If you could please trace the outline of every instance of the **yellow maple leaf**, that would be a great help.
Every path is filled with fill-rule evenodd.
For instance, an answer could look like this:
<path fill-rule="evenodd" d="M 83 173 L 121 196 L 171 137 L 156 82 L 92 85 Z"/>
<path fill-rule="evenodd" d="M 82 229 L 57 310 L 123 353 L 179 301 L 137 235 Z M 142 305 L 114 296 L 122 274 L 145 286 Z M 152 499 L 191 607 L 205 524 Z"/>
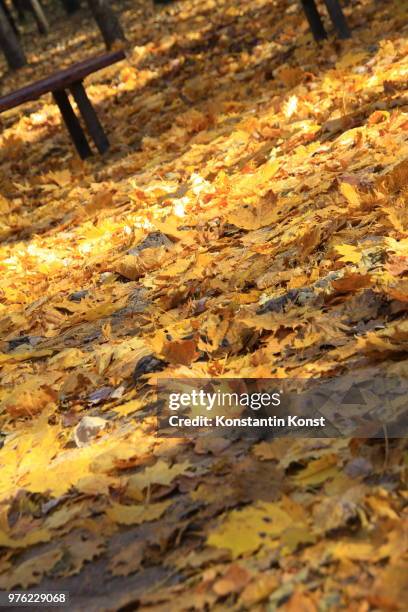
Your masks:
<path fill-rule="evenodd" d="M 336 63 L 336 69 L 343 70 L 351 67 L 355 65 L 360 64 L 365 60 L 366 60 L 368 56 L 367 52 L 359 51 L 361 52 L 352 51 L 348 51 L 350 52 L 345 53 L 341 59 Z"/>
<path fill-rule="evenodd" d="M 337 464 L 338 460 L 336 454 L 328 454 L 318 459 L 310 461 L 307 467 L 292 478 L 297 485 L 304 486 L 314 486 L 320 484 L 329 478 L 333 477 L 337 474 L 338 470 Z"/>
<path fill-rule="evenodd" d="M 0 531 L 0 546 L 7 548 L 17 549 L 21 549 L 29 547 L 42 542 L 47 542 L 52 538 L 51 533 L 46 529 L 38 529 L 33 531 L 21 538 L 13 538 L 3 531 Z"/>
<path fill-rule="evenodd" d="M 3 213 L 7 213 L 11 211 L 12 207 L 11 203 L 2 195 L 0 193 L 0 213 L 5 214 Z"/>
<path fill-rule="evenodd" d="M 233 192 L 241 195 L 244 193 L 257 193 L 262 188 L 268 188 L 268 183 L 278 171 L 280 167 L 280 163 L 277 159 L 272 161 L 269 161 L 260 167 L 256 172 L 239 177 L 233 186 Z"/>
<path fill-rule="evenodd" d="M 139 399 L 135 399 L 129 401 L 125 403 L 114 407 L 112 410 L 121 416 L 126 416 L 141 409 L 145 405 L 143 401 Z"/>
<path fill-rule="evenodd" d="M 105 545 L 103 537 L 96 536 L 88 537 L 85 540 L 83 533 L 78 533 L 79 532 L 71 535 L 66 545 L 65 553 L 67 553 L 70 567 L 70 576 L 79 573 L 83 565 L 87 561 L 91 561 L 102 554 L 105 548 Z M 107 535 L 106 530 L 104 530 L 104 535 Z"/>
<path fill-rule="evenodd" d="M 39 377 L 33 376 L 21 384 L 16 386 L 0 403 L 0 412 L 4 411 L 13 417 L 24 416 L 31 416 L 39 413 L 47 407 L 52 405 L 56 399 L 56 393 L 51 386 L 45 385 L 45 377 Z"/>
<path fill-rule="evenodd" d="M 67 169 L 59 170 L 48 173 L 44 178 L 51 181 L 55 182 L 58 186 L 62 187 L 70 185 L 72 181 L 72 177 L 71 172 Z"/>
<path fill-rule="evenodd" d="M 277 217 L 277 213 L 276 209 L 277 199 L 274 193 L 272 191 L 255 203 L 249 202 L 243 205 L 241 204 L 237 207 L 227 213 L 227 221 L 233 224 L 237 227 L 247 230 L 256 230 L 270 225 L 276 221 Z"/>
<path fill-rule="evenodd" d="M 17 362 L 29 360 L 47 356 L 52 355 L 54 351 L 49 349 L 42 349 L 34 350 L 36 349 L 26 351 L 10 353 L 0 353 L 0 364 L 8 362 Z"/>
<path fill-rule="evenodd" d="M 124 505 L 115 503 L 107 509 L 106 514 L 113 522 L 124 525 L 134 525 L 156 520 L 161 517 L 172 502 L 169 500 L 147 505 Z"/>
<path fill-rule="evenodd" d="M 77 348 L 67 348 L 58 353 L 48 360 L 48 364 L 52 366 L 64 369 L 74 367 L 83 364 L 86 360 L 87 356 L 84 352 Z"/>
<path fill-rule="evenodd" d="M 368 542 L 341 541 L 334 544 L 330 547 L 330 552 L 334 558 L 343 560 L 347 559 L 348 560 L 371 561 L 374 557 L 375 551 L 374 545 Z"/>
<path fill-rule="evenodd" d="M 348 263 L 353 263 L 358 264 L 362 258 L 362 254 L 355 246 L 347 244 L 340 245 L 336 245 L 335 250 L 343 256 L 339 260 Z"/>
<path fill-rule="evenodd" d="M 38 556 L 33 557 L 23 562 L 0 576 L 0 588 L 7 590 L 20 586 L 25 589 L 29 586 L 37 584 L 41 581 L 43 576 L 55 566 L 58 561 L 63 557 L 63 550 L 53 549 Z"/>
<path fill-rule="evenodd" d="M 357 208 L 360 204 L 360 197 L 355 187 L 348 183 L 342 182 L 340 185 L 340 190 L 342 194 L 347 200 L 350 205 Z"/>
<path fill-rule="evenodd" d="M 167 486 L 178 476 L 187 473 L 190 467 L 190 463 L 187 461 L 171 466 L 164 460 L 159 460 L 152 466 L 148 467 L 142 472 L 136 474 L 130 477 L 128 483 L 128 487 L 132 487 L 134 486 L 142 490 L 153 484 L 157 484 Z"/>
<path fill-rule="evenodd" d="M 208 545 L 216 547 L 230 550 L 234 559 L 245 553 L 254 552 L 263 544 L 271 544 L 271 540 L 279 537 L 283 531 L 293 525 L 293 517 L 276 503 L 264 503 L 262 504 L 255 504 L 241 510 L 234 510 L 227 515 L 225 520 L 217 529 L 210 533 L 207 539 Z M 269 540 L 264 536 L 268 536 Z"/>

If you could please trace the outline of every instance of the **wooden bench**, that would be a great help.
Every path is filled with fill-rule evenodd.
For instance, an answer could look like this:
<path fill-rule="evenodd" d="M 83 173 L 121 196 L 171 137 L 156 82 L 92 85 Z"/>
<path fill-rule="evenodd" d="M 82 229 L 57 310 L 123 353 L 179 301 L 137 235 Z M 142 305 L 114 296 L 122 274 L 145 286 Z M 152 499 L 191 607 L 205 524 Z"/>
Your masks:
<path fill-rule="evenodd" d="M 316 41 L 324 40 L 327 36 L 327 35 L 325 30 L 314 0 L 301 0 L 304 11 L 313 35 Z M 340 38 L 345 39 L 350 38 L 351 34 L 341 7 L 339 0 L 324 0 L 328 12 L 332 22 L 337 31 Z"/>
<path fill-rule="evenodd" d="M 0 98 L 0 113 L 9 110 L 29 101 L 35 100 L 47 93 L 51 92 L 55 101 L 58 106 L 72 140 L 81 158 L 85 159 L 92 154 L 86 135 L 72 107 L 68 95 L 68 91 L 72 94 L 87 129 L 99 152 L 104 153 L 109 147 L 108 139 L 84 88 L 83 79 L 90 74 L 124 59 L 125 55 L 124 51 L 121 50 L 104 54 L 75 64 L 46 78 L 10 93 Z"/>

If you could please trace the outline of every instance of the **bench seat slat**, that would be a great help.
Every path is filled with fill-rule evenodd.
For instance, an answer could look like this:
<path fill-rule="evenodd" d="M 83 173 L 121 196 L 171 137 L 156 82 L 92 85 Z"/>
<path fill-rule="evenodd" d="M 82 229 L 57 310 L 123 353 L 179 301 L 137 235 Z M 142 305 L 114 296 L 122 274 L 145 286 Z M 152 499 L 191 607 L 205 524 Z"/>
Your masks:
<path fill-rule="evenodd" d="M 58 91 L 68 87 L 74 82 L 81 80 L 90 74 L 126 58 L 124 51 L 120 50 L 79 62 L 61 71 L 55 73 L 50 76 L 8 94 L 0 98 L 0 113 L 18 106 L 26 102 L 37 99 L 46 93 Z"/>

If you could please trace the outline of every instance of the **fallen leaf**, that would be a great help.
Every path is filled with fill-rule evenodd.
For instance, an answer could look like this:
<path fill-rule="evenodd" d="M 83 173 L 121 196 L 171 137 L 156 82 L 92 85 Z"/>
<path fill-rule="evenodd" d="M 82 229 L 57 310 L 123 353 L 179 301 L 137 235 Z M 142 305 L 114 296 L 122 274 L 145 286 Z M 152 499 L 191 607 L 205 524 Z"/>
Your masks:
<path fill-rule="evenodd" d="M 143 561 L 144 553 L 144 544 L 141 542 L 134 542 L 125 547 L 112 557 L 108 566 L 110 571 L 113 576 L 127 576 L 139 570 Z"/>
<path fill-rule="evenodd" d="M 242 510 L 234 510 L 227 514 L 224 520 L 218 528 L 210 533 L 207 539 L 208 545 L 220 548 L 224 548 L 230 550 L 233 557 L 236 558 L 243 554 L 255 551 L 263 544 L 268 545 L 272 539 L 279 537 L 283 531 L 291 525 L 293 521 L 291 516 L 277 504 L 273 503 L 265 503 L 249 506 Z"/>
<path fill-rule="evenodd" d="M 33 585 L 39 584 L 43 577 L 56 565 L 63 555 L 63 550 L 53 549 L 49 551 L 24 561 L 10 571 L 0 575 L 0 589 L 9 590 L 19 586 L 23 589 Z"/>
<path fill-rule="evenodd" d="M 168 500 L 166 501 L 147 505 L 129 506 L 116 503 L 112 504 L 106 511 L 106 515 L 114 522 L 123 525 L 133 525 L 156 520 L 161 517 L 172 502 Z"/>
<path fill-rule="evenodd" d="M 346 182 L 342 182 L 344 183 L 340 183 L 340 190 L 342 194 L 346 199 L 349 204 L 353 207 L 357 207 L 360 206 L 361 202 L 360 196 L 354 186 Z"/>
<path fill-rule="evenodd" d="M 170 485 L 175 478 L 180 475 L 188 474 L 191 464 L 187 461 L 171 466 L 165 461 L 160 459 L 152 466 L 147 468 L 143 471 L 134 475 L 129 478 L 127 487 L 130 489 L 134 487 L 138 489 L 142 490 L 154 484 L 165 486 Z"/>
<path fill-rule="evenodd" d="M 316 486 L 321 484 L 329 478 L 333 478 L 338 472 L 338 460 L 335 454 L 328 454 L 318 459 L 310 461 L 306 467 L 293 477 L 294 482 L 298 485 L 306 487 L 309 486 Z"/>
<path fill-rule="evenodd" d="M 249 607 L 259 603 L 266 599 L 279 585 L 279 581 L 275 573 L 263 573 L 249 584 L 245 588 L 241 594 L 240 601 L 244 606 Z"/>
<path fill-rule="evenodd" d="M 238 593 L 247 585 L 251 578 L 251 574 L 243 567 L 237 564 L 229 565 L 227 572 L 218 580 L 213 584 L 213 589 L 217 595 L 223 597 L 232 593 Z"/>
<path fill-rule="evenodd" d="M 0 532 L 0 545 L 7 548 L 18 549 L 23 549 L 34 545 L 43 542 L 48 542 L 52 538 L 52 534 L 48 530 L 44 529 L 38 529 L 33 531 L 22 538 L 14 538 L 1 531 Z"/>
<path fill-rule="evenodd" d="M 372 279 L 371 275 L 367 274 L 350 273 L 336 280 L 332 280 L 332 285 L 336 292 L 340 294 L 352 292 L 368 287 L 370 287 Z"/>
<path fill-rule="evenodd" d="M 105 419 L 99 417 L 85 416 L 81 420 L 76 427 L 74 431 L 74 440 L 77 447 L 83 447 L 87 445 L 98 433 L 105 429 L 108 423 Z"/>
<path fill-rule="evenodd" d="M 342 245 L 338 245 L 335 247 L 336 251 L 342 255 L 340 261 L 357 264 L 361 261 L 362 257 L 362 253 L 353 245 L 344 244 Z"/>

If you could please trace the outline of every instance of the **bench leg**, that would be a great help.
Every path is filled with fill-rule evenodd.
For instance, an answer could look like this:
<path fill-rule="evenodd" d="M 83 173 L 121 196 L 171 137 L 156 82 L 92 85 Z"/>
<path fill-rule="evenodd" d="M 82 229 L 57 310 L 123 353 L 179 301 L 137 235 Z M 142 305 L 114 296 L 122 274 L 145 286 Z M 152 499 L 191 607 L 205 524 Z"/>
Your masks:
<path fill-rule="evenodd" d="M 320 16 L 316 7 L 315 0 L 301 0 L 304 12 L 309 23 L 315 41 L 319 41 L 325 39 L 327 36 Z"/>
<path fill-rule="evenodd" d="M 332 21 L 341 39 L 346 39 L 352 37 L 344 15 L 340 5 L 339 0 L 324 0 L 329 14 Z"/>
<path fill-rule="evenodd" d="M 92 153 L 83 130 L 74 112 L 66 92 L 63 90 L 53 92 L 54 99 L 58 106 L 69 133 L 82 160 L 93 154 Z"/>
<path fill-rule="evenodd" d="M 88 97 L 81 81 L 79 81 L 70 85 L 70 89 L 89 132 L 98 150 L 101 154 L 107 151 L 109 147 L 109 142 L 95 111 Z"/>

